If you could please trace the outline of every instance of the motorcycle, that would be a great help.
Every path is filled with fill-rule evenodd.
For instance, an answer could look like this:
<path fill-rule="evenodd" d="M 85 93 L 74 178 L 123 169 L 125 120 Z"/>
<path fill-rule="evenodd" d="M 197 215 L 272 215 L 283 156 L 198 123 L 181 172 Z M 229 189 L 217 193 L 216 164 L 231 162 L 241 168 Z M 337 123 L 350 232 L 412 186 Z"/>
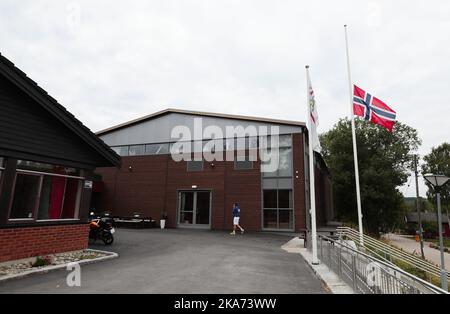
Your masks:
<path fill-rule="evenodd" d="M 113 226 L 113 219 L 106 217 L 101 218 L 97 218 L 90 221 L 90 227 L 89 238 L 95 242 L 98 240 L 102 240 L 105 245 L 110 245 L 114 242 L 114 238 L 113 234 L 115 233 L 115 229 Z"/>

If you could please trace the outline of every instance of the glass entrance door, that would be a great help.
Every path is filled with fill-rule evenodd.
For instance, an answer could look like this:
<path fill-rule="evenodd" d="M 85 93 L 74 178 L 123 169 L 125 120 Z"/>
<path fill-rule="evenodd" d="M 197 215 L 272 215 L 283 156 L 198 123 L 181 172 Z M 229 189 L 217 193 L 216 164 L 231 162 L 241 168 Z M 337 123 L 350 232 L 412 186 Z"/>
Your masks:
<path fill-rule="evenodd" d="M 191 227 L 206 228 L 210 227 L 211 196 L 211 191 L 180 191 L 178 197 L 178 225 L 181 226 Z"/>

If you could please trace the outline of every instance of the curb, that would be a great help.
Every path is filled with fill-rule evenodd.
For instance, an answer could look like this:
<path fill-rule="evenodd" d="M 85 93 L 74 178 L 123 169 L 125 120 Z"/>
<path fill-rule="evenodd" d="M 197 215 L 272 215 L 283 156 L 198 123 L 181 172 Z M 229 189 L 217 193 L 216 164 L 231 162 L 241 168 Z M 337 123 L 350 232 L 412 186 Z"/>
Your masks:
<path fill-rule="evenodd" d="M 300 254 L 305 262 L 310 268 L 313 272 L 318 278 L 332 294 L 355 294 L 354 290 L 339 278 L 333 271 L 328 268 L 325 264 L 313 265 L 308 255 L 307 249 L 301 249 Z"/>
<path fill-rule="evenodd" d="M 0 284 L 9 281 L 16 280 L 35 275 L 41 274 L 48 273 L 58 270 L 64 269 L 71 263 L 64 263 L 66 264 L 54 265 L 42 268 L 31 270 L 16 274 L 10 275 L 5 276 L 0 278 Z M 80 266 L 85 265 L 92 264 L 108 260 L 114 259 L 119 257 L 119 254 L 112 252 L 92 249 L 88 249 L 85 251 L 90 252 L 106 254 L 108 256 L 104 256 L 93 259 L 82 260 L 77 262 Z"/>

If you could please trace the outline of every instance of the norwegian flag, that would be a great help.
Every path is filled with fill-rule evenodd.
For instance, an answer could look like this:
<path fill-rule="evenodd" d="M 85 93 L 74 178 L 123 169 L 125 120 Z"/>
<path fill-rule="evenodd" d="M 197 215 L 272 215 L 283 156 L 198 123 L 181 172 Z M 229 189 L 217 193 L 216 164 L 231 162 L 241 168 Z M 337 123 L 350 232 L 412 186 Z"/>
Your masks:
<path fill-rule="evenodd" d="M 353 100 L 354 114 L 358 116 L 362 117 L 366 120 L 384 127 L 391 133 L 395 122 L 396 116 L 396 112 L 379 99 L 366 92 L 354 84 L 354 98 Z"/>

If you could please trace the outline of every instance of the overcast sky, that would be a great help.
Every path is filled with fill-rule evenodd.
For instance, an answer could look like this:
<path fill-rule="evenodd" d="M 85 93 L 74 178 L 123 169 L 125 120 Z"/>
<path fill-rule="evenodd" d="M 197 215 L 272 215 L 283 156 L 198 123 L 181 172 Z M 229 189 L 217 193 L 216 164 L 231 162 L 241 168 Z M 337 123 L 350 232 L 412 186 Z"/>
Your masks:
<path fill-rule="evenodd" d="M 320 116 L 319 132 L 323 132 L 350 113 L 343 24 L 349 24 L 350 49 L 353 81 L 387 103 L 397 112 L 398 120 L 416 128 L 424 142 L 419 154 L 427 154 L 432 147 L 450 140 L 450 39 L 450 1 L 391 1 L 382 1 L 216 0 L 87 1 L 25 0 L 0 0 L 0 52 L 12 61 L 90 128 L 95 131 L 169 107 L 305 121 L 306 103 L 305 65 L 309 63 Z M 414 195 L 414 184 L 401 188 L 407 195 Z"/>

